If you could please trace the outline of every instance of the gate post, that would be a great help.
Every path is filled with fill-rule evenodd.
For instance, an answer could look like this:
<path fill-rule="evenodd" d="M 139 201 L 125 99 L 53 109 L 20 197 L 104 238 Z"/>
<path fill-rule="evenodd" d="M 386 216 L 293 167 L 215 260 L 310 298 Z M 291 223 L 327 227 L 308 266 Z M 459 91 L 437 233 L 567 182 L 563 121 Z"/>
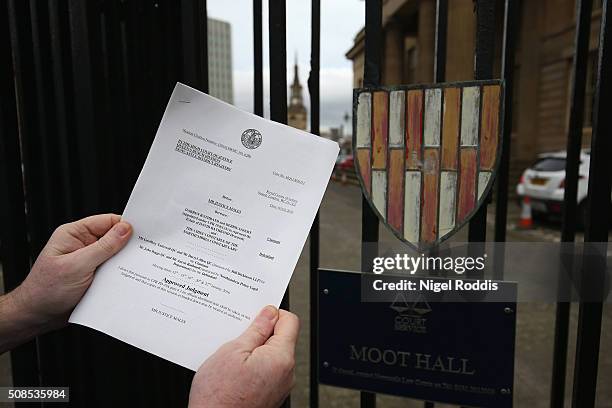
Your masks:
<path fill-rule="evenodd" d="M 562 215 L 561 242 L 574 242 L 576 233 L 577 195 L 581 145 L 582 141 L 583 118 L 585 99 L 585 85 L 586 81 L 591 24 L 592 0 L 577 0 L 576 5 L 576 25 L 574 41 L 574 53 L 572 65 L 572 83 L 567 144 L 564 199 Z M 562 408 L 564 404 L 569 326 L 570 302 L 557 302 L 556 307 L 553 360 L 550 402 L 550 408 Z M 565 254 L 569 248 L 562 246 L 561 250 L 562 264 L 573 262 L 573 254 Z M 572 269 L 571 265 L 567 265 L 568 269 Z"/>
<path fill-rule="evenodd" d="M 612 175 L 612 118 L 609 113 L 609 108 L 612 104 L 612 29 L 609 25 L 612 18 L 612 5 L 610 0 L 604 0 L 600 32 L 598 68 L 593 114 L 593 133 L 591 145 L 588 191 L 587 214 L 588 214 L 585 231 L 585 257 L 583 265 L 581 286 L 583 294 L 585 285 L 589 294 L 603 295 L 603 286 L 605 274 L 608 233 L 611 219 L 610 206 Z M 578 334 L 577 340 L 572 407 L 579 408 L 587 408 L 595 406 L 603 304 L 600 299 L 594 300 L 581 301 L 579 307 Z M 588 244 L 596 251 L 589 251 Z"/>
<path fill-rule="evenodd" d="M 364 87 L 374 87 L 380 85 L 381 75 L 381 53 L 383 40 L 382 23 L 382 0 L 366 0 L 365 27 L 365 42 Z M 367 273 L 372 271 L 372 264 L 373 258 L 377 255 L 379 235 L 379 222 L 376 215 L 370 206 L 364 194 L 362 200 L 361 272 Z M 363 391 L 360 392 L 361 408 L 374 408 L 376 405 L 376 394 Z"/>
<path fill-rule="evenodd" d="M 0 211 L 0 257 L 2 261 L 4 290 L 8 292 L 18 286 L 28 273 L 30 264 L 25 205 L 24 188 L 22 181 L 21 154 L 19 143 L 16 106 L 15 108 L 14 77 L 12 58 L 13 58 L 8 26 L 8 9 L 5 3 L 0 9 L 0 26 L 3 30 L 0 34 L 0 48 L 7 63 L 0 64 Z M 12 382 L 14 386 L 33 386 L 38 385 L 37 350 L 35 339 L 11 351 Z"/>

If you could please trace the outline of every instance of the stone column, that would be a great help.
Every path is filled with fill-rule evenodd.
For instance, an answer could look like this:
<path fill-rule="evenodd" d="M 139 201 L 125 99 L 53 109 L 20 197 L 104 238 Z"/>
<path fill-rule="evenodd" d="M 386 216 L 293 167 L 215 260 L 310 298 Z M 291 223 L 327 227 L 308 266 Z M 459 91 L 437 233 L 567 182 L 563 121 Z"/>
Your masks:
<path fill-rule="evenodd" d="M 523 1 L 521 15 L 522 20 L 518 58 L 520 73 L 518 86 L 514 88 L 518 90 L 518 102 L 517 111 L 513 114 L 518 114 L 518 129 L 514 129 L 515 139 L 512 148 L 512 158 L 522 161 L 531 160 L 535 157 L 538 137 L 538 101 L 541 51 L 540 47 L 542 30 L 539 15 L 541 4 L 539 2 Z"/>
<path fill-rule="evenodd" d="M 448 19 L 447 65 L 446 74 L 446 81 L 453 81 L 470 80 L 474 78 L 474 65 L 476 22 L 476 18 L 473 0 L 449 0 Z"/>
<path fill-rule="evenodd" d="M 400 24 L 394 21 L 390 21 L 385 27 L 384 36 L 384 57 L 382 83 L 386 85 L 398 85 L 402 83 L 403 61 L 403 39 L 402 28 Z"/>
<path fill-rule="evenodd" d="M 435 18 L 436 0 L 420 0 L 418 11 L 418 26 L 417 49 L 416 83 L 429 83 L 433 81 L 434 52 L 435 30 Z"/>

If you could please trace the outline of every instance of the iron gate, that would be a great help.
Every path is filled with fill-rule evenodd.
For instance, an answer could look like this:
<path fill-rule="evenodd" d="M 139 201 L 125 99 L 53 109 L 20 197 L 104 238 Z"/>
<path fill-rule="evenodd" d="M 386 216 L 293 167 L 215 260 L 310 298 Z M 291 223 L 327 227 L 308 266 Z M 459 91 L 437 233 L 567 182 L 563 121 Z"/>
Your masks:
<path fill-rule="evenodd" d="M 0 40 L 4 63 L 0 64 L 0 173 L 2 232 L 2 261 L 7 291 L 19 284 L 55 226 L 76 218 L 103 211 L 121 212 L 142 165 L 170 90 L 178 80 L 207 92 L 208 70 L 206 0 L 4 0 L 0 8 Z M 71 326 L 59 332 L 45 335 L 11 352 L 14 386 L 71 385 L 72 406 L 111 406 L 127 402 L 149 406 L 186 406 L 191 372 L 90 330 Z M 606 0 L 603 6 L 594 112 L 587 229 L 585 241 L 606 242 L 610 215 L 608 209 L 612 171 L 612 117 L 604 111 L 612 105 L 612 68 L 609 20 L 612 16 L 612 5 Z M 576 229 L 576 195 L 585 95 L 585 83 L 592 0 L 577 0 L 575 45 L 569 127 L 562 241 L 573 242 Z M 477 23 L 474 75 L 475 79 L 493 79 L 496 28 L 495 7 L 503 7 L 502 77 L 506 82 L 505 101 L 512 101 L 514 55 L 521 0 L 474 0 Z M 594 407 L 603 304 L 590 302 L 580 304 L 573 396 L 573 407 Z M 269 0 L 270 96 L 271 120 L 287 122 L 285 0 Z M 319 405 L 317 345 L 319 242 L 319 215 L 311 228 L 310 251 L 310 407 Z M 381 84 L 382 0 L 366 0 L 364 85 L 373 87 Z M 563 407 L 570 303 L 557 304 L 551 407 Z M 505 241 L 512 103 L 505 103 L 501 167 L 496 182 L 495 241 Z M 311 69 L 308 84 L 311 101 L 310 132 L 319 135 L 320 0 L 312 0 Z M 263 116 L 262 0 L 253 0 L 254 54 L 254 113 Z M 434 81 L 445 80 L 448 0 L 436 0 Z M 378 237 L 378 219 L 364 198 L 362 206 L 362 272 L 370 271 Z M 478 244 L 486 240 L 486 204 L 469 224 L 469 240 Z M 375 407 L 376 394 L 361 392 L 361 407 Z M 497 279 L 503 278 L 503 256 L 495 256 Z M 90 360 L 79 358 L 86 349 Z M 282 306 L 290 306 L 286 295 Z"/>

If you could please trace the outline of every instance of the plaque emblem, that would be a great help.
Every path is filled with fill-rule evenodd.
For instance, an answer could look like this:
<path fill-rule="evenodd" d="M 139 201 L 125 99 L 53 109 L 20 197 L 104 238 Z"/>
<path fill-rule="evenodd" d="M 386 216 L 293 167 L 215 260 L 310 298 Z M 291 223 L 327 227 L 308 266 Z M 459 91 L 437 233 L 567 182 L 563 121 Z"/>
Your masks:
<path fill-rule="evenodd" d="M 248 149 L 255 149 L 261 145 L 262 141 L 262 135 L 258 130 L 254 129 L 247 129 L 242 133 L 241 140 L 244 147 Z"/>
<path fill-rule="evenodd" d="M 353 114 L 353 147 L 356 171 L 364 194 L 381 221 L 400 239 L 418 249 L 427 249 L 452 236 L 474 215 L 486 198 L 495 178 L 501 147 L 501 108 L 503 97 L 503 83 L 498 80 L 461 83 L 356 89 L 354 93 Z"/>
<path fill-rule="evenodd" d="M 397 331 L 402 331 L 422 334 L 427 333 L 427 328 L 426 323 L 428 319 L 424 316 L 432 311 L 431 307 L 427 301 L 422 296 L 416 301 L 409 304 L 403 294 L 399 293 L 395 300 L 389 307 L 398 313 L 394 320 L 394 329 Z"/>

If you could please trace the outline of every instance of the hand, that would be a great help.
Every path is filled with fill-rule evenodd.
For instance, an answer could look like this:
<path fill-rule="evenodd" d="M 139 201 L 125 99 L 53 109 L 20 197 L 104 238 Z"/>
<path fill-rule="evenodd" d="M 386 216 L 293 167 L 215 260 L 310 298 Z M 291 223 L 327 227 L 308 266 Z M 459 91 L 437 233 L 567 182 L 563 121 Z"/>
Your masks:
<path fill-rule="evenodd" d="M 121 221 L 120 215 L 104 214 L 90 217 L 60 226 L 56 229 L 36 260 L 29 274 L 21 285 L 8 295 L 12 297 L 14 303 L 23 314 L 28 314 L 38 325 L 43 325 L 48 329 L 65 325 L 71 312 L 80 300 L 92 282 L 96 268 L 124 247 L 131 235 L 132 229 L 128 223 Z"/>
<path fill-rule="evenodd" d="M 224 345 L 203 363 L 193 379 L 189 400 L 189 408 L 205 407 L 210 408 L 263 408 L 278 407 L 288 395 L 294 384 L 295 349 L 299 328 L 298 317 L 291 313 L 268 305 L 258 315 L 247 330 L 238 338 Z"/>

